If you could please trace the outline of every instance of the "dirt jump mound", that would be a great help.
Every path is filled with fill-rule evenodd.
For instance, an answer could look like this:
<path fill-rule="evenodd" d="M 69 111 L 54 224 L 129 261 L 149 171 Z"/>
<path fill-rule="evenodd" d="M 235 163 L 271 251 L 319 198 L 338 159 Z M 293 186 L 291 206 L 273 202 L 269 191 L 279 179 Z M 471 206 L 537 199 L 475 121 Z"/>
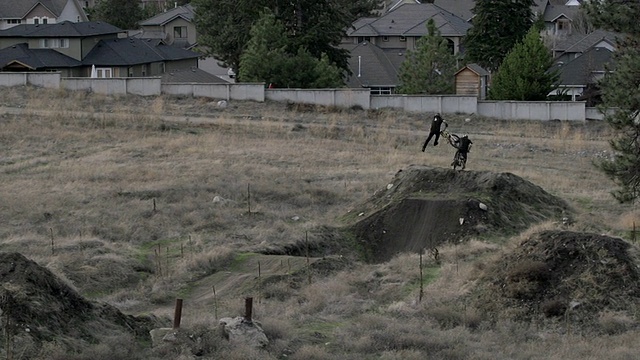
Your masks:
<path fill-rule="evenodd" d="M 125 315 L 110 305 L 96 303 L 85 299 L 48 270 L 18 253 L 0 253 L 0 306 L 2 321 L 2 333 L 8 342 L 16 345 L 13 351 L 23 353 L 27 358 L 37 356 L 40 347 L 44 342 L 55 341 L 70 349 L 90 343 L 99 343 L 102 336 L 122 334 L 148 341 L 149 330 L 159 325 L 154 318 L 139 318 Z M 4 353 L 11 350 L 2 349 Z"/>
<path fill-rule="evenodd" d="M 366 259 L 373 262 L 386 261 L 399 252 L 418 251 L 422 249 L 435 247 L 446 242 L 458 242 L 473 236 L 505 236 L 524 230 L 533 224 L 552 219 L 560 222 L 572 212 L 566 202 L 548 193 L 541 188 L 513 174 L 470 171 L 456 171 L 449 169 L 413 165 L 399 171 L 388 185 L 365 203 L 350 212 L 348 218 L 353 221 L 350 231 L 366 250 Z"/>
<path fill-rule="evenodd" d="M 625 312 L 630 320 L 640 309 L 640 260 L 635 249 L 627 242 L 621 239 L 596 234 L 565 231 L 542 231 L 524 240 L 517 248 L 506 253 L 495 262 L 487 266 L 477 285 L 474 303 L 485 314 L 490 314 L 497 319 L 531 321 L 558 318 L 563 325 L 568 322 L 578 325 L 597 325 L 605 313 L 616 314 L 620 320 Z"/>

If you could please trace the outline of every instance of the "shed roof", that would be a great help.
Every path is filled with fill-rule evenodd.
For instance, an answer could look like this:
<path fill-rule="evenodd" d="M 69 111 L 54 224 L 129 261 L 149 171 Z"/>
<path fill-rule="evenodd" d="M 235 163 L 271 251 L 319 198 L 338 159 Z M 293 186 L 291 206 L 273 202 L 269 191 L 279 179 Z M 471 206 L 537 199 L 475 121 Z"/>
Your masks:
<path fill-rule="evenodd" d="M 475 63 L 471 63 L 466 65 L 462 68 L 457 71 L 454 75 L 456 75 L 465 69 L 468 69 L 480 76 L 489 76 L 490 74 L 487 70 L 483 68 L 479 65 Z"/>

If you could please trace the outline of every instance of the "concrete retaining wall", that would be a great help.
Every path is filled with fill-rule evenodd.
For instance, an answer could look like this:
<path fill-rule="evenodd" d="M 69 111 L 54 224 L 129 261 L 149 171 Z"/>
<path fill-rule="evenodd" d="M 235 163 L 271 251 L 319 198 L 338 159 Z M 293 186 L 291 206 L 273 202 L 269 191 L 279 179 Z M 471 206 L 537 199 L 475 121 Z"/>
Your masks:
<path fill-rule="evenodd" d="M 207 97 L 216 99 L 257 101 L 262 102 L 266 100 L 332 106 L 346 108 L 357 107 L 365 109 L 395 108 L 410 112 L 452 114 L 457 113 L 478 115 L 491 118 L 525 120 L 559 120 L 582 121 L 587 119 L 602 120 L 604 116 L 595 108 L 586 108 L 585 102 L 559 102 L 479 101 L 473 96 L 444 95 L 436 96 L 406 95 L 370 95 L 369 89 L 266 89 L 262 83 L 209 84 L 193 83 L 161 83 L 161 78 L 109 78 L 105 79 L 85 78 L 62 78 L 59 72 L 8 72 L 0 74 L 0 86 L 20 86 L 31 85 L 49 88 L 62 88 L 74 91 L 89 91 L 106 94 L 133 94 L 147 96 L 166 94 L 184 96 Z"/>
<path fill-rule="evenodd" d="M 585 102 L 551 102 L 547 101 L 533 102 L 509 101 L 478 101 L 477 114 L 486 117 L 502 119 L 533 120 L 556 120 L 585 121 Z"/>
<path fill-rule="evenodd" d="M 161 78 L 127 78 L 126 84 L 126 89 L 127 93 L 129 93 L 144 96 L 152 96 L 161 94 Z"/>
<path fill-rule="evenodd" d="M 98 78 L 63 78 L 61 82 L 61 87 L 68 90 L 75 91 L 89 91 L 102 94 L 121 94 L 119 95 L 132 94 L 146 96 L 157 95 L 161 95 L 161 78 Z"/>
<path fill-rule="evenodd" d="M 423 96 L 421 95 L 371 95 L 371 108 L 375 109 L 386 108 L 393 108 L 402 109 L 406 111 L 424 113 L 424 112 L 435 113 L 459 113 L 472 114 L 476 112 L 477 106 L 477 98 L 472 96 L 444 95 Z"/>
<path fill-rule="evenodd" d="M 363 109 L 370 109 L 370 91 L 367 89 L 265 89 L 265 99 L 273 101 L 299 103 L 312 104 L 326 106 L 332 106 L 349 108 L 354 107 L 359 107 Z"/>
<path fill-rule="evenodd" d="M 60 87 L 61 76 L 60 72 L 0 72 L 0 86 L 21 86 L 30 85 L 47 88 L 52 88 L 56 89 Z"/>
<path fill-rule="evenodd" d="M 184 96 L 206 97 L 215 99 L 238 100 L 247 100 L 261 102 L 265 100 L 264 84 L 261 83 L 257 84 L 248 83 L 236 84 L 213 84 L 191 83 L 163 83 L 161 92 L 165 94 Z"/>

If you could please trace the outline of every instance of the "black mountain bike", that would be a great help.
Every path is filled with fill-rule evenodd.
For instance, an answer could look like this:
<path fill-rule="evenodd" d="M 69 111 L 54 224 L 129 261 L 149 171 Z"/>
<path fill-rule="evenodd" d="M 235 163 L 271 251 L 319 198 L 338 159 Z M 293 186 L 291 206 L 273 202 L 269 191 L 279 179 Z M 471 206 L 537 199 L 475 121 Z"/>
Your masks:
<path fill-rule="evenodd" d="M 447 139 L 448 143 L 452 146 L 457 150 L 454 156 L 453 163 L 452 161 L 451 165 L 453 169 L 460 168 L 461 170 L 465 169 L 466 165 L 467 158 L 467 154 L 460 151 L 460 136 L 456 135 L 457 134 L 449 133 L 446 129 L 441 132 L 441 136 Z"/>

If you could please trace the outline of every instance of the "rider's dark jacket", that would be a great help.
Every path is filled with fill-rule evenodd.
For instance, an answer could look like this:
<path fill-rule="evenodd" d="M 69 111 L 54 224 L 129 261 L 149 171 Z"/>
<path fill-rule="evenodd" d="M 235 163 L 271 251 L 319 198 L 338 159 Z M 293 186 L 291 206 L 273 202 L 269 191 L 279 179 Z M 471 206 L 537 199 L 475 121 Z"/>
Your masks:
<path fill-rule="evenodd" d="M 465 153 L 469 152 L 470 144 L 471 146 L 472 142 L 468 137 L 461 137 L 459 142 L 458 149 L 461 152 Z"/>

